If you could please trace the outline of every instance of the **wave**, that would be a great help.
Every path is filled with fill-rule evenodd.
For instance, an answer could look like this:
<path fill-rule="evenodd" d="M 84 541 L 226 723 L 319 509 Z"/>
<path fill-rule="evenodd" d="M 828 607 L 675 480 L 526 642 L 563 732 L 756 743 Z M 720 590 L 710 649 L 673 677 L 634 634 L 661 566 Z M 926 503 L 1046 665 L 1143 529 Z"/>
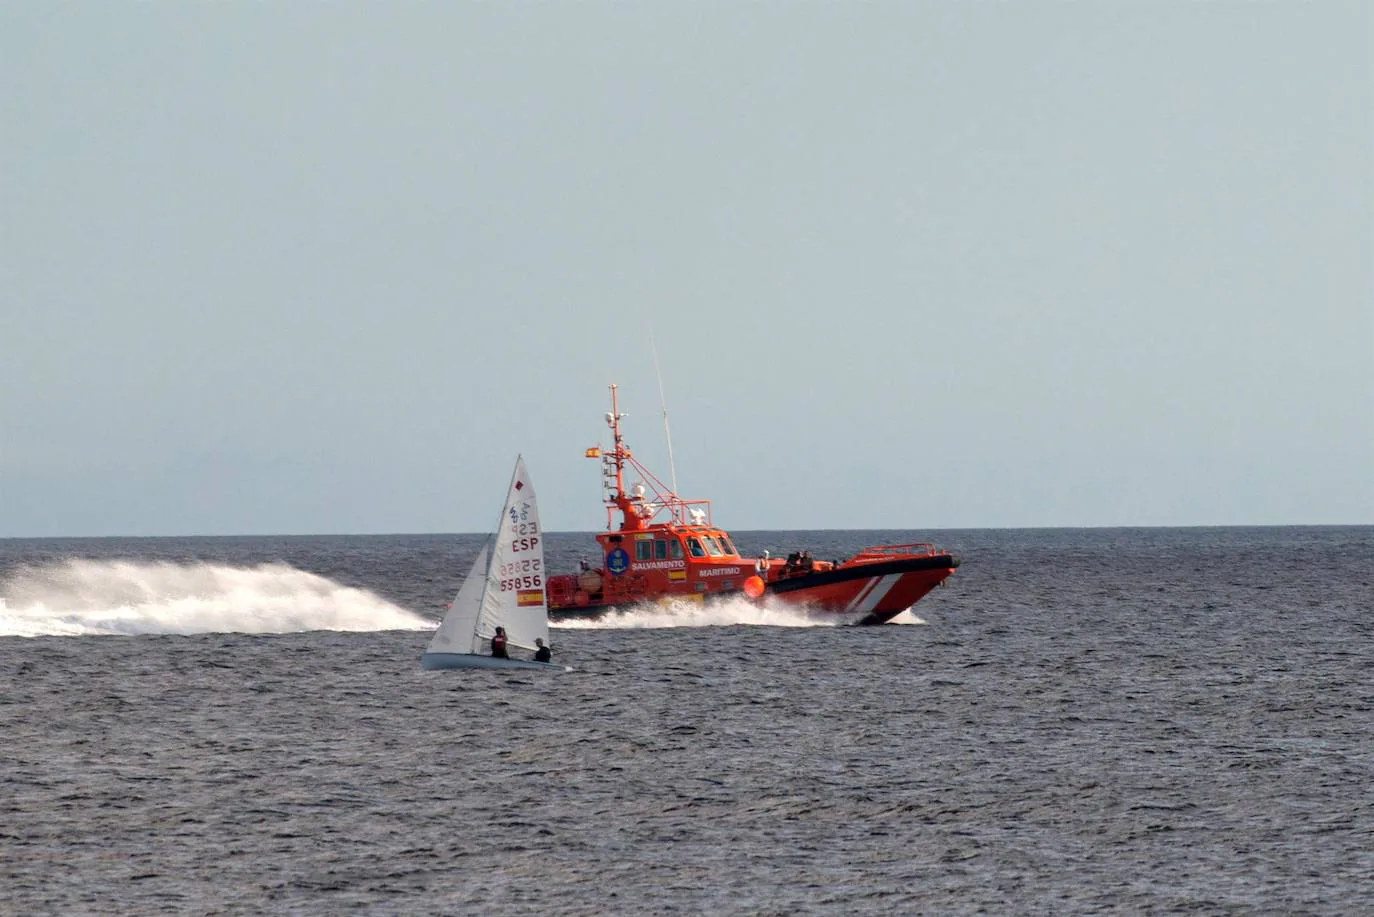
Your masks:
<path fill-rule="evenodd" d="M 235 633 L 272 634 L 323 630 L 352 632 L 433 629 L 434 622 L 386 601 L 368 590 L 340 585 L 327 578 L 278 563 L 245 568 L 203 563 L 186 564 L 121 561 L 68 560 L 62 563 L 23 568 L 0 585 L 0 636 L 43 636 Z"/>
<path fill-rule="evenodd" d="M 704 604 L 688 601 L 672 601 L 631 606 L 625 609 L 608 612 L 594 619 L 568 619 L 551 623 L 558 629 L 604 629 L 702 627 L 743 625 L 789 627 L 826 627 L 847 623 L 846 619 L 833 613 L 809 611 L 798 606 L 769 599 L 761 603 L 742 598 L 732 598 Z M 925 624 L 908 609 L 892 620 L 892 624 Z"/>

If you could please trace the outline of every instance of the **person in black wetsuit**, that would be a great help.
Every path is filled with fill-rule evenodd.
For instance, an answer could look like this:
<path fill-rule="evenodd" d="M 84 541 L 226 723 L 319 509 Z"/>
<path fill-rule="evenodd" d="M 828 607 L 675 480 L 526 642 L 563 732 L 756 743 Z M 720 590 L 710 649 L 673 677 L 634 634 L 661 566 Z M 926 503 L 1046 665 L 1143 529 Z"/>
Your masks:
<path fill-rule="evenodd" d="M 507 650 L 507 642 L 504 627 L 498 626 L 491 640 L 491 656 L 497 658 L 509 658 Z"/>
<path fill-rule="evenodd" d="M 551 650 L 544 642 L 542 638 L 536 638 L 535 642 L 537 647 L 534 657 L 534 661 L 545 663 L 551 662 Z"/>

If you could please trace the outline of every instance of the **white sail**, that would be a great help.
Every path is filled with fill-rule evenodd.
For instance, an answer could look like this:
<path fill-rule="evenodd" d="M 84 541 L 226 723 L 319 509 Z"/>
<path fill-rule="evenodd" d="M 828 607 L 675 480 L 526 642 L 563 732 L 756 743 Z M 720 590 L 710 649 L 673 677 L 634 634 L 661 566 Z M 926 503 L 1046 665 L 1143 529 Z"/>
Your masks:
<path fill-rule="evenodd" d="M 426 653 L 474 653 L 480 651 L 479 641 L 476 635 L 487 578 L 489 544 L 484 544 L 428 647 Z"/>
<path fill-rule="evenodd" d="M 548 642 L 548 623 L 542 536 L 534 490 L 521 456 L 517 460 L 495 537 L 489 548 L 484 546 L 420 661 L 424 668 L 507 668 L 562 669 L 566 667 L 523 659 L 490 657 L 491 641 L 497 626 L 505 627 L 508 647 L 535 651 L 538 637 Z"/>
<path fill-rule="evenodd" d="M 534 651 L 536 637 L 548 641 L 548 629 L 542 530 L 540 526 L 534 489 L 522 457 L 518 457 L 498 528 L 476 630 L 478 646 L 490 640 L 498 625 L 505 627 L 508 645 Z"/>

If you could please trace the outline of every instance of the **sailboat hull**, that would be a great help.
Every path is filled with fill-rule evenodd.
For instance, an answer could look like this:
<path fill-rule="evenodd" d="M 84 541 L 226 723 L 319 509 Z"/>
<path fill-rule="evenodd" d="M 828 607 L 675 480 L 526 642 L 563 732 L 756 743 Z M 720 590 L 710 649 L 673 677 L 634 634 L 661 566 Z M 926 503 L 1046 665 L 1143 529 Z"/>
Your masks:
<path fill-rule="evenodd" d="M 428 670 L 451 669 L 537 670 L 556 671 L 572 671 L 568 667 L 556 664 L 525 660 L 494 657 L 487 655 L 447 653 L 427 653 L 422 654 L 421 661 L 422 668 Z"/>

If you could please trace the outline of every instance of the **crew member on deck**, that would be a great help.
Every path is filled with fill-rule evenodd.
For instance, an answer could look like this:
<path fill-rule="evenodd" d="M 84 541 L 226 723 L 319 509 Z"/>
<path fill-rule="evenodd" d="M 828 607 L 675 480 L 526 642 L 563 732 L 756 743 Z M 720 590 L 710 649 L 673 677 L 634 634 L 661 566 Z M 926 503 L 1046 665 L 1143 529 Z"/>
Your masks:
<path fill-rule="evenodd" d="M 534 661 L 545 663 L 551 663 L 551 649 L 545 645 L 542 638 L 536 638 L 535 642 L 537 647 L 534 657 Z"/>
<path fill-rule="evenodd" d="M 491 640 L 491 656 L 497 658 L 509 658 L 507 650 L 507 639 L 505 633 L 504 627 L 498 626 Z"/>

